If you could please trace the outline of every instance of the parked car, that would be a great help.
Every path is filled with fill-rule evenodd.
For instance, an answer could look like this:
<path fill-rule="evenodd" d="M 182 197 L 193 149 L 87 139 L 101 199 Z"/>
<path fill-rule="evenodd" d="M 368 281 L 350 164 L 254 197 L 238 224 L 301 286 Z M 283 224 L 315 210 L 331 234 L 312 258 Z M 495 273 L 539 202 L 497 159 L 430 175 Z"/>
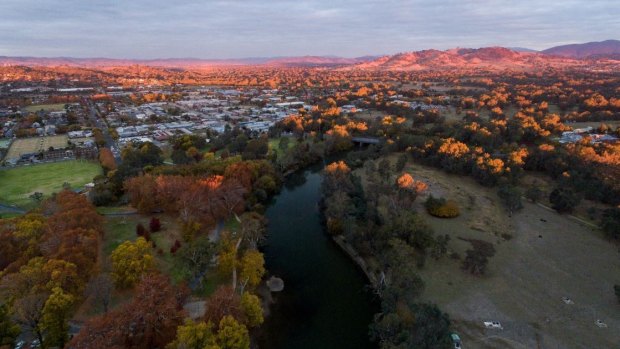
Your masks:
<path fill-rule="evenodd" d="M 462 346 L 460 337 L 456 333 L 452 333 L 450 336 L 452 340 L 454 349 L 462 349 Z"/>
<path fill-rule="evenodd" d="M 486 328 L 495 329 L 503 329 L 503 328 L 500 322 L 496 321 L 486 321 L 485 320 L 484 325 Z"/>

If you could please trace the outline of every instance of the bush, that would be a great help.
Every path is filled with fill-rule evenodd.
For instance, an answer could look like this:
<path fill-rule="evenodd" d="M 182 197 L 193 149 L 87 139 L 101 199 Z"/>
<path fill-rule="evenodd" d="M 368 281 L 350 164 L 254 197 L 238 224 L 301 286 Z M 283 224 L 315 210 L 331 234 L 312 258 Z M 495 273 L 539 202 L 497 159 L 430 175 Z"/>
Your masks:
<path fill-rule="evenodd" d="M 447 200 L 443 198 L 436 198 L 430 195 L 426 201 L 425 206 L 429 214 L 441 218 L 452 218 L 456 217 L 460 215 L 460 211 L 457 203 L 451 200 Z"/>
<path fill-rule="evenodd" d="M 155 217 L 154 217 L 150 219 L 149 225 L 150 231 L 153 233 L 157 232 L 161 230 L 161 223 L 159 219 Z"/>
<path fill-rule="evenodd" d="M 557 188 L 551 192 L 549 199 L 553 209 L 560 213 L 572 212 L 574 208 L 578 205 L 580 201 L 580 197 L 570 189 L 561 188 Z"/>

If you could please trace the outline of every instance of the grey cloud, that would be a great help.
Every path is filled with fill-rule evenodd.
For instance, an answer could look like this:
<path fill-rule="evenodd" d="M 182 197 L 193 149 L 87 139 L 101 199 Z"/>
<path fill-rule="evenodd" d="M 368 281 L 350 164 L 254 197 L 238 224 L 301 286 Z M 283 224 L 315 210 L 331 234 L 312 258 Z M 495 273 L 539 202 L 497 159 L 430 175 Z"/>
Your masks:
<path fill-rule="evenodd" d="M 411 1 L 327 0 L 270 1 L 260 0 L 201 1 L 139 0 L 2 0 L 0 4 L 0 55 L 64 56 L 137 58 L 182 57 L 220 58 L 254 56 L 303 55 L 307 54 L 353 56 L 400 52 L 428 48 L 475 47 L 492 45 L 521 46 L 540 49 L 559 44 L 615 38 L 620 31 L 619 10 L 615 0 L 550 0 L 545 2 L 534 0 L 515 1 L 501 0 L 415 0 Z"/>

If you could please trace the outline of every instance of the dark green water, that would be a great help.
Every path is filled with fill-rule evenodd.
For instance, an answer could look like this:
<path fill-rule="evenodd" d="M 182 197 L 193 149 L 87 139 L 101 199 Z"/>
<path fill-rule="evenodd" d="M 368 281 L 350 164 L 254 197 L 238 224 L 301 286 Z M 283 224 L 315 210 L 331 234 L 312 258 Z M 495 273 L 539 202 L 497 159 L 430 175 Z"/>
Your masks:
<path fill-rule="evenodd" d="M 282 191 L 267 208 L 266 216 L 269 221 L 267 242 L 264 250 L 267 268 L 271 274 L 283 278 L 285 285 L 284 291 L 274 294 L 276 302 L 271 309 L 271 313 L 262 328 L 263 332 L 259 341 L 260 349 L 356 349 L 377 348 L 368 338 L 368 328 L 374 313 L 378 312 L 378 302 L 368 288 L 366 279 L 357 267 L 324 232 L 318 208 L 321 182 L 320 165 L 296 174 L 288 178 Z"/>

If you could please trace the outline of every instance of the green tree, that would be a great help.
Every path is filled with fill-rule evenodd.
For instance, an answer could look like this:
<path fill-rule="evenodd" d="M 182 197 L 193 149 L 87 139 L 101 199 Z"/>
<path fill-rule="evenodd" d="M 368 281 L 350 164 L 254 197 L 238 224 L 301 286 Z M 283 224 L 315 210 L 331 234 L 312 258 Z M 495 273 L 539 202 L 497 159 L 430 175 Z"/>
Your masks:
<path fill-rule="evenodd" d="M 572 212 L 575 207 L 579 204 L 580 200 L 579 196 L 571 190 L 567 188 L 556 188 L 550 193 L 549 200 L 553 209 L 560 213 Z"/>
<path fill-rule="evenodd" d="M 191 276 L 193 278 L 197 277 L 205 272 L 211 264 L 213 257 L 216 252 L 215 244 L 209 240 L 208 236 L 200 236 L 183 245 L 176 254 L 175 262 L 178 264 L 183 271 L 185 275 Z"/>
<path fill-rule="evenodd" d="M 216 340 L 222 349 L 248 349 L 250 344 L 249 332 L 246 327 L 231 316 L 224 316 L 220 322 Z"/>
<path fill-rule="evenodd" d="M 509 185 L 501 185 L 498 191 L 498 195 L 504 205 L 509 212 L 510 217 L 514 211 L 520 210 L 523 206 L 521 200 L 522 195 L 520 191 L 517 187 Z"/>
<path fill-rule="evenodd" d="M 68 329 L 69 331 L 68 321 L 70 314 L 71 307 L 75 299 L 72 295 L 64 293 L 60 287 L 55 287 L 44 305 L 41 326 L 46 334 L 45 340 L 48 345 L 55 347 L 63 348 L 68 338 Z"/>
<path fill-rule="evenodd" d="M 152 269 L 154 265 L 154 259 L 151 250 L 151 246 L 144 238 L 140 237 L 134 242 L 126 241 L 117 247 L 111 254 L 112 264 L 112 277 L 118 287 L 124 288 L 133 286 L 140 278 L 144 273 Z"/>
<path fill-rule="evenodd" d="M 534 185 L 528 188 L 525 193 L 526 198 L 531 201 L 535 203 L 539 201 L 543 196 L 543 193 L 541 189 L 535 184 Z"/>
<path fill-rule="evenodd" d="M 613 208 L 611 209 L 607 209 L 603 212 L 601 226 L 603 231 L 608 238 L 613 239 L 620 239 L 620 208 Z"/>
<path fill-rule="evenodd" d="M 258 296 L 245 292 L 241 297 L 241 307 L 247 319 L 247 324 L 250 328 L 258 326 L 262 324 L 264 320 L 262 307 L 261 302 Z"/>

